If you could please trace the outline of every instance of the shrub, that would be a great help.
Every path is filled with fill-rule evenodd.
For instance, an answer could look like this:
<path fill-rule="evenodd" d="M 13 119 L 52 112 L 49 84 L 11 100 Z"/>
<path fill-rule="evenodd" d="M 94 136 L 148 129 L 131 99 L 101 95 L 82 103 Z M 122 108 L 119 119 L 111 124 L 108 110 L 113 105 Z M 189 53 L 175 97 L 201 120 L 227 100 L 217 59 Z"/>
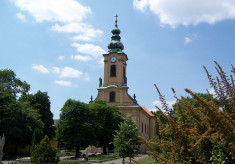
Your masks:
<path fill-rule="evenodd" d="M 56 150 L 50 143 L 49 139 L 46 135 L 42 141 L 41 140 L 40 144 L 36 145 L 32 151 L 31 160 L 34 163 L 58 163 L 59 159 L 56 156 Z"/>
<path fill-rule="evenodd" d="M 214 78 L 209 73 L 205 67 L 209 82 L 215 93 L 213 97 L 209 92 L 209 90 L 207 95 L 195 93 L 188 89 L 184 90 L 193 97 L 192 98 L 184 97 L 178 98 L 175 93 L 175 89 L 172 89 L 177 101 L 173 110 L 168 107 L 165 97 L 160 92 L 157 86 L 155 86 L 159 94 L 159 98 L 162 103 L 163 110 L 157 107 L 162 115 L 167 119 L 168 123 L 161 122 L 159 118 L 159 140 L 151 141 L 147 141 L 141 138 L 144 143 L 146 144 L 149 149 L 148 153 L 153 156 L 157 163 L 235 163 L 235 88 L 235 84 L 232 76 L 235 75 L 235 69 L 232 65 L 232 74 L 229 76 L 225 73 L 217 62 L 215 62 L 217 66 L 216 69 L 219 75 Z M 157 147 L 162 151 L 158 151 Z"/>
<path fill-rule="evenodd" d="M 43 138 L 43 133 L 41 129 L 36 128 L 34 131 L 32 139 L 32 151 L 36 145 L 39 144 L 40 144 L 40 143 Z"/>

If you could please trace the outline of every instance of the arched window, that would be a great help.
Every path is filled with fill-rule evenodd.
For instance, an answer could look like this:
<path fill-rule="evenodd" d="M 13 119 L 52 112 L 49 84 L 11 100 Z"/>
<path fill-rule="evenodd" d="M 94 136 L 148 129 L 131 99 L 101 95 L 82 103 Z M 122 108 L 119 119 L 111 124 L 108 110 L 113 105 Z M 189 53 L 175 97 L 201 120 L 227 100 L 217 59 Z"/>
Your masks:
<path fill-rule="evenodd" d="M 124 66 L 123 69 L 123 77 L 126 77 L 126 72 Z"/>
<path fill-rule="evenodd" d="M 110 77 L 116 77 L 116 65 L 111 65 L 110 70 Z"/>
<path fill-rule="evenodd" d="M 115 92 L 110 92 L 109 95 L 109 101 L 111 102 L 115 102 Z"/>
<path fill-rule="evenodd" d="M 146 123 L 145 125 L 145 135 L 146 133 Z"/>
<path fill-rule="evenodd" d="M 143 132 L 143 121 L 142 123 L 142 134 Z"/>

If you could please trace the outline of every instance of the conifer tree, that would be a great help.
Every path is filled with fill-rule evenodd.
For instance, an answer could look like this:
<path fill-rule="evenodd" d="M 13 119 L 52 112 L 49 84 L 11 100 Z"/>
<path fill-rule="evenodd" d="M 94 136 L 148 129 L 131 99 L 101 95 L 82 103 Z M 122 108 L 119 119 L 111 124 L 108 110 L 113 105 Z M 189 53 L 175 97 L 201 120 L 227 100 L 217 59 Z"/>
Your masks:
<path fill-rule="evenodd" d="M 58 159 L 56 156 L 56 149 L 50 144 L 50 140 L 49 139 L 46 135 L 40 143 L 41 144 L 36 145 L 33 150 L 32 153 L 31 157 L 31 161 L 34 163 L 58 163 L 59 160 Z"/>
<path fill-rule="evenodd" d="M 39 144 L 40 144 L 40 143 L 43 138 L 43 131 L 40 129 L 36 128 L 34 131 L 32 139 L 32 151 L 36 145 Z"/>

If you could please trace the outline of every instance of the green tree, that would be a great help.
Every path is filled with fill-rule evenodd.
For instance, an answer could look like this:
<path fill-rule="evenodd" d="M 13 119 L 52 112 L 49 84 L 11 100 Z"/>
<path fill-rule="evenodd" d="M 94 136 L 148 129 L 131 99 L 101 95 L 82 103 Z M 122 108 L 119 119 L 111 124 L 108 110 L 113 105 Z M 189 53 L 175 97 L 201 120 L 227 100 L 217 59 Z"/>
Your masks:
<path fill-rule="evenodd" d="M 123 164 L 126 157 L 133 158 L 134 158 L 134 155 L 139 153 L 138 152 L 140 147 L 140 141 L 138 137 L 139 135 L 140 134 L 136 125 L 131 119 L 131 117 L 128 117 L 124 119 L 124 122 L 121 122 L 119 126 L 120 130 L 117 130 L 115 135 L 114 136 L 114 141 L 113 139 L 114 146 L 117 152 L 123 159 Z"/>
<path fill-rule="evenodd" d="M 19 78 L 16 78 L 16 74 L 12 70 L 8 69 L 2 69 L 4 70 L 0 70 L 0 95 L 3 96 L 0 100 L 0 104 L 6 102 L 6 103 L 10 101 L 9 100 L 7 97 L 4 96 L 10 96 L 12 98 L 16 99 L 17 94 L 25 94 L 29 91 L 30 87 L 31 86 L 24 81 L 23 83 Z"/>
<path fill-rule="evenodd" d="M 28 104 L 19 102 L 17 98 L 18 95 L 26 95 L 30 87 L 27 83 L 22 81 L 16 77 L 15 73 L 11 70 L 6 69 L 4 70 L 0 70 L 0 127 L 0 135 L 5 134 L 6 138 L 6 147 L 10 144 L 15 144 L 15 154 L 17 153 L 18 145 L 31 144 L 32 135 L 33 133 L 33 129 L 38 128 L 42 128 L 44 124 L 40 121 L 38 112 L 36 111 Z"/>
<path fill-rule="evenodd" d="M 40 129 L 36 128 L 34 131 L 32 139 L 32 151 L 36 145 L 39 144 L 40 144 L 40 143 L 43 138 L 43 131 Z"/>
<path fill-rule="evenodd" d="M 15 102 L 8 105 L 3 108 L 0 107 L 0 116 L 1 114 L 0 123 L 0 132 L 1 134 L 5 133 L 6 139 L 6 146 L 9 144 L 14 144 L 15 146 L 15 154 L 17 154 L 18 150 L 18 146 L 21 145 L 31 144 L 32 135 L 33 133 L 33 129 L 37 128 L 41 128 L 43 127 L 43 123 L 41 122 L 39 118 L 39 114 L 34 110 L 29 108 L 23 108 L 21 104 L 19 102 Z"/>
<path fill-rule="evenodd" d="M 53 115 L 51 111 L 50 110 L 50 99 L 46 92 L 44 92 L 38 91 L 38 92 L 34 94 L 30 94 L 24 95 L 20 97 L 19 101 L 24 102 L 29 102 L 32 107 L 33 108 L 37 110 L 41 116 L 40 118 L 44 124 L 44 131 L 45 135 L 46 135 L 50 138 L 52 138 L 55 134 L 55 129 L 53 125 L 54 121 L 53 120 Z"/>
<path fill-rule="evenodd" d="M 34 163 L 58 163 L 59 159 L 56 156 L 56 149 L 50 144 L 50 140 L 49 139 L 46 135 L 40 143 L 41 144 L 36 145 L 32 151 L 31 160 Z"/>
<path fill-rule="evenodd" d="M 76 147 L 76 157 L 79 157 L 79 151 L 81 147 L 86 147 L 89 145 L 96 144 L 96 138 L 95 131 L 96 127 L 94 123 L 93 124 L 94 116 L 92 113 L 89 109 L 88 105 L 79 101 L 68 99 L 65 103 L 62 109 L 61 110 L 60 118 L 57 124 L 56 129 L 57 138 L 60 146 L 63 146 L 67 148 L 71 148 Z"/>
<path fill-rule="evenodd" d="M 88 105 L 91 111 L 95 116 L 94 125 L 95 123 L 96 129 L 96 133 L 98 144 L 98 146 L 102 146 L 103 148 L 103 154 L 107 154 L 106 147 L 111 142 L 113 141 L 113 136 L 115 132 L 115 130 L 118 130 L 119 129 L 118 124 L 123 121 L 123 118 L 118 108 L 113 106 L 107 105 L 105 101 L 101 100 L 97 100 Z"/>

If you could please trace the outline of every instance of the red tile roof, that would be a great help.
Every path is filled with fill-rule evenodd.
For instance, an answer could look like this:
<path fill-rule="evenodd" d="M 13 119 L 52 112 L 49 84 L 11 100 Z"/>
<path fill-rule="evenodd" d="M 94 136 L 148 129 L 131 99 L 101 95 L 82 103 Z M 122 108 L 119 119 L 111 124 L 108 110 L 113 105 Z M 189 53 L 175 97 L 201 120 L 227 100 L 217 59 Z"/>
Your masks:
<path fill-rule="evenodd" d="M 141 107 L 149 116 L 154 117 L 154 113 L 153 115 L 146 107 L 143 106 Z"/>

